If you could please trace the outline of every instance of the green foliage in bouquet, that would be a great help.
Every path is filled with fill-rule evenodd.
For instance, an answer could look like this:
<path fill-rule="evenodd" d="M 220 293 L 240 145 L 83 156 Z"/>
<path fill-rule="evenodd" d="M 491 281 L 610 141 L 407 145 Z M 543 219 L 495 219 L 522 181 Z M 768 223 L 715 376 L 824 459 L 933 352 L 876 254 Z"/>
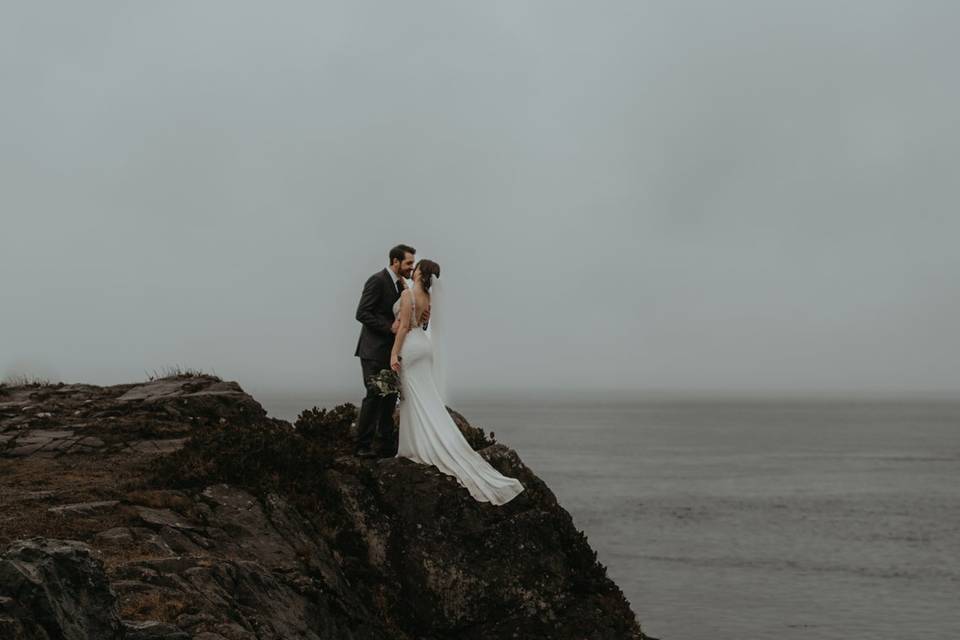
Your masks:
<path fill-rule="evenodd" d="M 399 374 L 391 369 L 384 369 L 370 379 L 371 383 L 377 388 L 378 392 L 381 396 L 387 396 L 393 394 L 397 394 L 402 400 L 402 389 L 400 381 Z"/>

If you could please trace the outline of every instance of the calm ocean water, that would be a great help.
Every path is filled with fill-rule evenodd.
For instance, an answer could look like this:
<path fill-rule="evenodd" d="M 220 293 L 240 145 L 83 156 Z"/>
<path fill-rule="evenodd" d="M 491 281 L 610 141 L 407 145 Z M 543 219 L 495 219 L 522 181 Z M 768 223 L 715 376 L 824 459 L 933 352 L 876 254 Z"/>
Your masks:
<path fill-rule="evenodd" d="M 516 449 L 527 464 L 548 483 L 585 533 L 638 614 L 644 631 L 663 640 L 777 640 L 910 638 L 937 640 L 960 639 L 960 402 L 928 401 L 686 401 L 609 404 L 460 403 L 456 407 L 473 423 L 495 432 L 498 440 Z M 306 406 L 331 404 L 317 399 L 259 395 L 272 415 L 290 420 Z"/>

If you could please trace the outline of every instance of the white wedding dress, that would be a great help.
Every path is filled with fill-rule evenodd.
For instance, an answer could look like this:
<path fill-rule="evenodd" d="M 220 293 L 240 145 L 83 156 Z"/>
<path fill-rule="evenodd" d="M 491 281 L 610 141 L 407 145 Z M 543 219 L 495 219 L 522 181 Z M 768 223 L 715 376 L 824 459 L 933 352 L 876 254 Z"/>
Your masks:
<path fill-rule="evenodd" d="M 397 456 L 437 467 L 441 472 L 454 477 L 476 500 L 499 505 L 506 504 L 525 488 L 518 480 L 502 475 L 470 446 L 448 412 L 439 390 L 444 381 L 436 381 L 434 375 L 434 346 L 431 336 L 417 322 L 418 317 L 413 292 L 408 291 L 412 304 L 411 328 L 405 338 L 400 354 L 401 360 L 400 376 L 402 398 L 399 403 L 399 443 Z M 431 324 L 435 321 L 434 313 L 440 309 L 431 309 Z M 393 308 L 396 317 L 400 303 L 399 299 Z"/>

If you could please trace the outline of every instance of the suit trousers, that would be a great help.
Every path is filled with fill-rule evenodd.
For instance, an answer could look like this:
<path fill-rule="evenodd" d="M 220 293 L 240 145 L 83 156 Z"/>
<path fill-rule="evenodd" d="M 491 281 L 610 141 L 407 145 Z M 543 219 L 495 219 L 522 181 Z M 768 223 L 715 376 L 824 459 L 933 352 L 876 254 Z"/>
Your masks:
<path fill-rule="evenodd" d="M 389 361 L 383 361 L 372 359 L 361 359 L 361 364 L 366 394 L 362 402 L 358 418 L 357 434 L 355 446 L 357 450 L 372 448 L 375 434 L 378 434 L 379 446 L 381 450 L 392 448 L 393 423 L 393 414 L 398 399 L 397 394 L 381 396 L 379 390 L 369 380 L 384 369 L 389 369 Z"/>

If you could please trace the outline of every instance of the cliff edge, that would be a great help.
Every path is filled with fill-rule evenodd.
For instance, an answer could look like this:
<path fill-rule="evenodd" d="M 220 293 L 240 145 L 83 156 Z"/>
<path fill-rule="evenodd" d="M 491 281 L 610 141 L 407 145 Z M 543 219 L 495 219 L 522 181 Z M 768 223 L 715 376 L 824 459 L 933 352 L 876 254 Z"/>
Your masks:
<path fill-rule="evenodd" d="M 502 508 L 475 501 L 452 477 L 405 459 L 361 460 L 350 455 L 350 430 L 357 411 L 352 405 L 304 411 L 295 425 L 271 418 L 238 384 L 206 376 L 182 376 L 103 388 L 84 384 L 0 386 L 0 639 L 133 639 L 262 640 L 285 639 L 416 640 L 521 638 L 639 640 L 645 638 L 627 601 L 549 488 L 508 448 L 452 413 L 473 447 L 504 474 L 519 478 L 527 490 Z"/>

